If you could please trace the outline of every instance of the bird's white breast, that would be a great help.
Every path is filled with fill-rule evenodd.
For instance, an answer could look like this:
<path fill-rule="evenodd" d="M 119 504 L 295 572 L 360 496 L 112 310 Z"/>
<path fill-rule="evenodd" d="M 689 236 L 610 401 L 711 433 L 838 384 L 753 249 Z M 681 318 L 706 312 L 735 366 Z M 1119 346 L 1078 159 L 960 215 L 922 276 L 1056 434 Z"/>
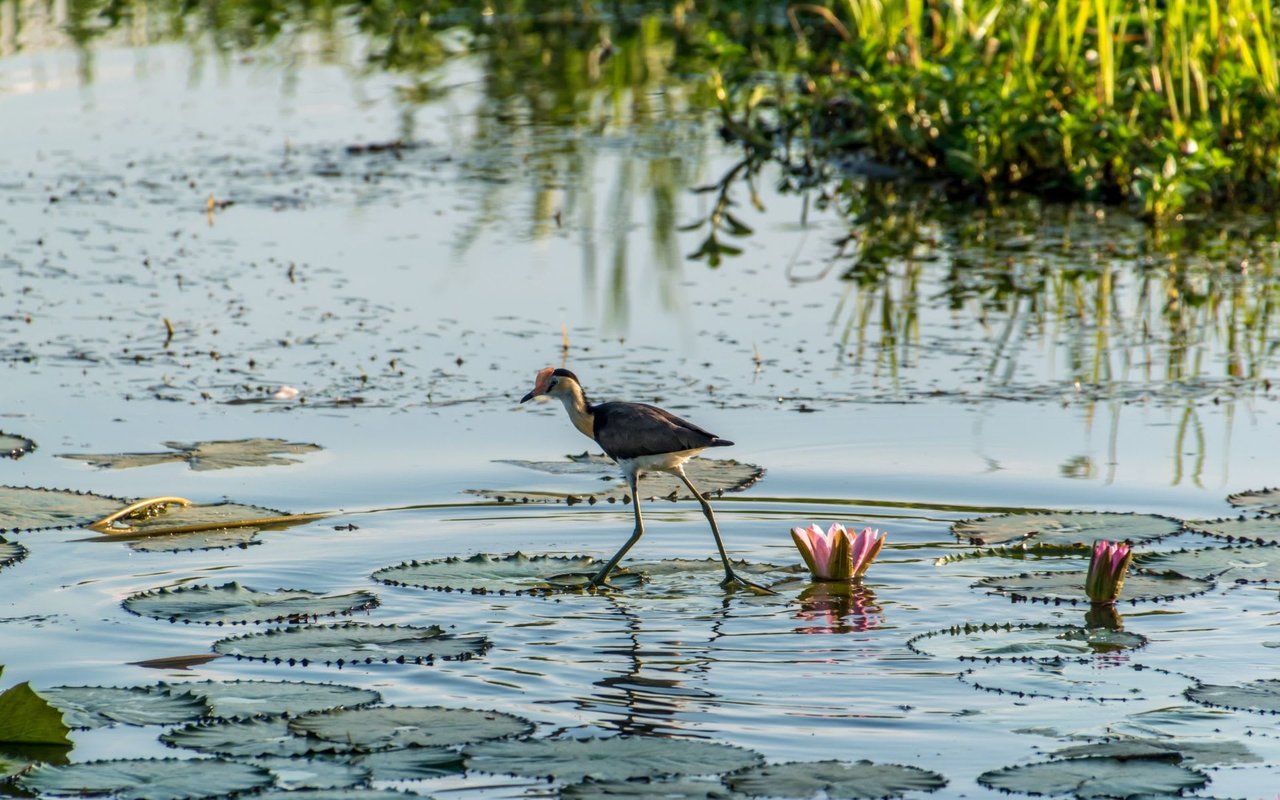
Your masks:
<path fill-rule="evenodd" d="M 617 459 L 617 463 L 627 472 L 674 472 L 684 463 L 701 452 L 703 448 L 696 448 L 687 450 L 650 455 L 640 456 L 628 459 Z"/>

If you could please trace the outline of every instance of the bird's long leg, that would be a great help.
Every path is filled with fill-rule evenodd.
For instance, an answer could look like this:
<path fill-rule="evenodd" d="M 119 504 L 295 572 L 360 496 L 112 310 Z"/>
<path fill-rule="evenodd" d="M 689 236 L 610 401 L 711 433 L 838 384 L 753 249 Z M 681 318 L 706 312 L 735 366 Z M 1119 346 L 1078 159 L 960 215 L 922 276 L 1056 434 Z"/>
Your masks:
<path fill-rule="evenodd" d="M 721 582 L 721 586 L 728 586 L 734 583 L 739 583 L 750 588 L 773 594 L 773 592 L 765 587 L 740 577 L 733 569 L 722 540 L 714 514 L 709 503 L 689 479 L 685 473 L 682 466 L 676 466 L 675 473 L 692 493 L 699 503 L 710 525 L 726 574 L 725 579 Z"/>
<path fill-rule="evenodd" d="M 635 525 L 632 535 L 607 563 L 602 567 L 590 581 L 591 586 L 599 586 L 605 583 L 609 574 L 631 548 L 642 536 L 644 532 L 638 489 L 639 472 L 629 470 L 626 476 L 630 487 L 635 521 Z"/>

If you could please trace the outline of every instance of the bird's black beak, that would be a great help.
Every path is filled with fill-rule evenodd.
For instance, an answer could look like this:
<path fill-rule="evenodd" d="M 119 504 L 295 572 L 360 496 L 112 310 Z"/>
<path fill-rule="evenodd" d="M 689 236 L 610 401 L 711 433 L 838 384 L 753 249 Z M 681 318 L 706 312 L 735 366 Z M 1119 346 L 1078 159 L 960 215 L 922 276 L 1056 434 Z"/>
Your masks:
<path fill-rule="evenodd" d="M 526 394 L 520 401 L 521 405 L 534 397 L 537 396 L 538 392 L 536 388 Z"/>

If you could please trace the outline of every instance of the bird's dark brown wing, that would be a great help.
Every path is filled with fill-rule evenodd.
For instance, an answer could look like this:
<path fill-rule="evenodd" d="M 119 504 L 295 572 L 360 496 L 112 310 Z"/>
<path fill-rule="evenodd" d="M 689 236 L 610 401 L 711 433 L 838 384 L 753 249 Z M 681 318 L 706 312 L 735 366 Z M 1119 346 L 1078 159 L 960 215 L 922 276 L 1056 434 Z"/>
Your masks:
<path fill-rule="evenodd" d="M 734 443 L 720 438 L 698 426 L 657 407 L 644 404 L 621 402 L 602 403 L 594 407 L 594 438 L 607 454 L 615 459 L 626 459 L 686 450 L 729 445 Z"/>

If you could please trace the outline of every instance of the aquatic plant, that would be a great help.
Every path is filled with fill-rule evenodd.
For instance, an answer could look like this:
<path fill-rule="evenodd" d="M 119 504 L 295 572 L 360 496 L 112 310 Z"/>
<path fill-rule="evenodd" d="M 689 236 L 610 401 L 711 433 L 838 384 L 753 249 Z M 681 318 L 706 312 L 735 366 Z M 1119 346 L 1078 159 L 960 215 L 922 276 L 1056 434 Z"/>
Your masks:
<path fill-rule="evenodd" d="M 1117 542 L 1112 543 L 1105 539 L 1095 542 L 1090 564 L 1086 577 L 1085 584 L 1086 593 L 1093 604 L 1114 604 L 1122 590 L 1127 572 L 1134 556 L 1132 549 L 1128 544 Z"/>
<path fill-rule="evenodd" d="M 817 524 L 812 524 L 807 528 L 792 528 L 791 533 L 792 538 L 814 578 L 820 581 L 852 581 L 860 579 L 877 556 L 885 540 L 885 535 L 876 529 L 866 528 L 858 533 L 851 533 L 838 523 L 833 523 L 825 533 Z"/>

